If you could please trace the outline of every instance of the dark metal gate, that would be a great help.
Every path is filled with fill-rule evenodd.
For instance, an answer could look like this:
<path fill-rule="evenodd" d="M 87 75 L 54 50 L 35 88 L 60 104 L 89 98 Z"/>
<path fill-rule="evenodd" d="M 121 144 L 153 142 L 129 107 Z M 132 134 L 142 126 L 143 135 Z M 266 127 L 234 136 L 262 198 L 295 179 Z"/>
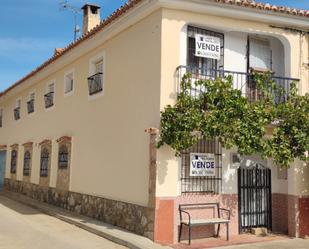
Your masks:
<path fill-rule="evenodd" d="M 272 229 L 272 225 L 271 188 L 271 170 L 259 164 L 255 164 L 253 167 L 245 168 L 238 168 L 238 193 L 239 215 L 239 233 L 250 231 L 251 228 L 264 227 L 270 230 Z"/>

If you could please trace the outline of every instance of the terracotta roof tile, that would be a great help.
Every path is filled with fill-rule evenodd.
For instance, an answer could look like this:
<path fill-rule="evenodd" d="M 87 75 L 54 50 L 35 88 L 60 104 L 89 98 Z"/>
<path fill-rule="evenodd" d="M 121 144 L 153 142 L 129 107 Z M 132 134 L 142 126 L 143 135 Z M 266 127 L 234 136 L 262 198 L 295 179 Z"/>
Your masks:
<path fill-rule="evenodd" d="M 219 3 L 226 4 L 241 6 L 245 7 L 252 8 L 269 11 L 278 12 L 294 15 L 302 16 L 305 17 L 309 17 L 309 10 L 304 10 L 287 7 L 281 6 L 272 5 L 268 3 L 262 3 L 252 0 L 214 0 L 214 1 Z"/>
<path fill-rule="evenodd" d="M 0 94 L 0 97 L 16 87 L 42 70 L 47 66 L 52 63 L 78 45 L 82 42 L 90 38 L 98 32 L 103 29 L 108 25 L 127 12 L 135 6 L 145 0 L 128 0 L 128 2 L 118 9 L 94 28 L 80 37 L 76 41 L 71 43 L 66 47 L 62 49 L 56 49 L 53 56 L 38 67 L 21 79 L 19 80 Z M 309 17 L 309 10 L 291 9 L 293 8 L 286 7 L 267 4 L 257 2 L 253 0 L 212 0 L 212 1 L 223 4 L 227 4 L 246 7 L 247 8 L 252 8 L 274 12 L 278 12 L 305 17 Z"/>

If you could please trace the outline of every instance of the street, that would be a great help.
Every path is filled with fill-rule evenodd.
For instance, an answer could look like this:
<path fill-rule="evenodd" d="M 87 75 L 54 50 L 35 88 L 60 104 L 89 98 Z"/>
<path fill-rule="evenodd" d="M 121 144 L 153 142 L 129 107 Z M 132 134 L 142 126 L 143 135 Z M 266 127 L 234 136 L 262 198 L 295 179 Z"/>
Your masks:
<path fill-rule="evenodd" d="M 0 219 L 1 223 L 0 230 L 0 248 L 3 249 L 89 249 L 125 249 L 126 247 L 121 246 L 110 241 L 88 232 L 75 226 L 62 221 L 55 218 L 39 212 L 39 211 L 11 200 L 3 196 L 0 196 Z"/>
<path fill-rule="evenodd" d="M 265 242 L 257 243 L 253 244 L 239 245 L 225 247 L 221 247 L 219 248 L 230 249 L 308 249 L 309 247 L 309 240 L 307 239 L 300 239 L 293 238 L 289 239 L 283 240 L 269 242 Z"/>

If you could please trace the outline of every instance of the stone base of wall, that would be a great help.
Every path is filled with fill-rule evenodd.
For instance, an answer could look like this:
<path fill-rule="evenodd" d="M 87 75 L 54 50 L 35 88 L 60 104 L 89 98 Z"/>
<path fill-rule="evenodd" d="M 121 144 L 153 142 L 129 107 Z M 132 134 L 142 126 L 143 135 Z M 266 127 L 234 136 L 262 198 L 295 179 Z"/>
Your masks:
<path fill-rule="evenodd" d="M 150 208 L 123 202 L 103 198 L 94 196 L 67 191 L 38 185 L 9 179 L 5 179 L 4 189 L 23 194 L 31 198 L 63 208 L 73 212 L 97 219 L 112 225 L 120 227 L 140 235 L 153 239 L 154 237 L 154 210 Z"/>

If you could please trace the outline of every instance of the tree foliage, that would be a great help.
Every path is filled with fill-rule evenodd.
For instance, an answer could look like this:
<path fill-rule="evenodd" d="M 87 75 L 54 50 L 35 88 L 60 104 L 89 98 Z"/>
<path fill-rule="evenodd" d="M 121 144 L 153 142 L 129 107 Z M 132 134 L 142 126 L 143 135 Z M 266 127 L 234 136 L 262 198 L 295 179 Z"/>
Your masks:
<path fill-rule="evenodd" d="M 168 105 L 161 113 L 160 137 L 158 147 L 166 144 L 172 147 L 178 154 L 194 145 L 201 138 L 209 139 L 218 138 L 224 147 L 228 149 L 234 146 L 238 147 L 238 152 L 243 155 L 261 154 L 265 158 L 273 158 L 276 163 L 287 168 L 296 157 L 308 162 L 309 140 L 309 95 L 301 96 L 297 95 L 297 86 L 293 82 L 289 95 L 271 79 L 270 73 L 253 75 L 253 81 L 257 90 L 259 98 L 252 102 L 238 89 L 233 89 L 233 80 L 231 76 L 212 80 L 197 80 L 193 84 L 190 73 L 184 76 L 181 83 L 181 90 L 174 106 Z M 192 95 L 192 89 L 204 89 L 197 94 Z M 272 130 L 271 134 L 266 130 Z"/>

